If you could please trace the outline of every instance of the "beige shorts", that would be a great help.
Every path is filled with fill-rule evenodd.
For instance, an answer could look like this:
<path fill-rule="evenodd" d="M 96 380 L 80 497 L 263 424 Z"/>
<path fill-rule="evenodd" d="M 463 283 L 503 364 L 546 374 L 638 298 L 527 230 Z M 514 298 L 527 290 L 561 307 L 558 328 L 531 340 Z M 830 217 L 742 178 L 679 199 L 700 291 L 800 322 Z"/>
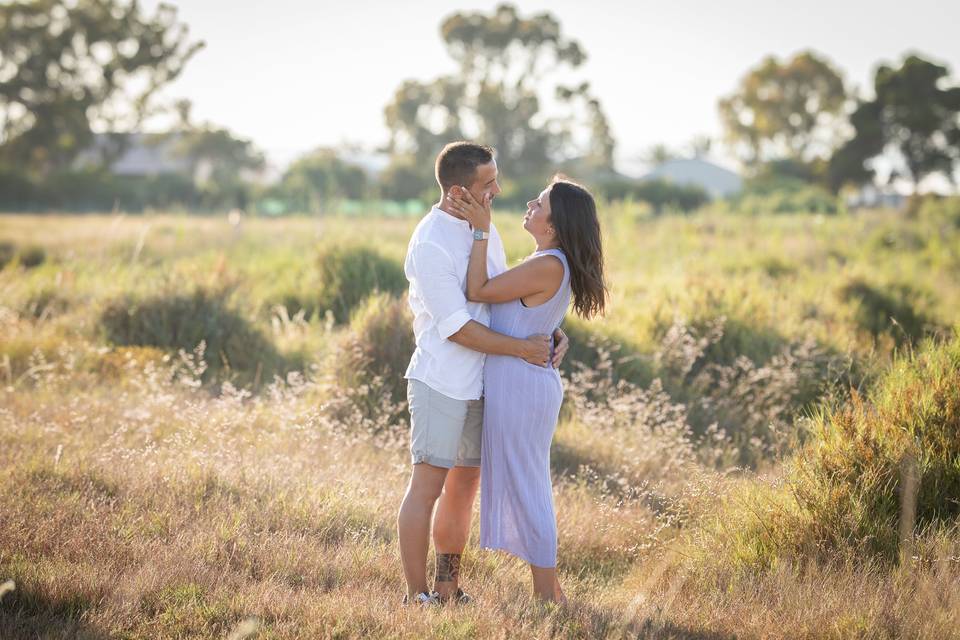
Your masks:
<path fill-rule="evenodd" d="M 479 467 L 480 463 L 483 410 L 483 400 L 457 400 L 441 394 L 419 380 L 409 379 L 407 397 L 411 420 L 411 436 L 410 451 L 413 464 L 425 463 L 450 469 L 455 466 Z"/>

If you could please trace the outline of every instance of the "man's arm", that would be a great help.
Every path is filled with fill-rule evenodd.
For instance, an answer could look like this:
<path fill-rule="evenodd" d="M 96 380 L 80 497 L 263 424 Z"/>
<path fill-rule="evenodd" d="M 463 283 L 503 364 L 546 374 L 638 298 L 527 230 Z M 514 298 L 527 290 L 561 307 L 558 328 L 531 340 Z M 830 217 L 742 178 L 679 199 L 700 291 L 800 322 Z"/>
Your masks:
<path fill-rule="evenodd" d="M 545 366 L 549 357 L 549 336 L 534 336 L 524 339 L 513 338 L 493 331 L 471 319 L 466 309 L 466 300 L 449 255 L 440 246 L 422 243 L 413 248 L 411 255 L 415 268 L 415 281 L 422 301 L 428 312 L 436 319 L 438 332 L 442 338 L 450 340 L 467 348 L 485 353 L 520 357 L 533 364 Z"/>
<path fill-rule="evenodd" d="M 491 330 L 480 323 L 470 320 L 455 333 L 449 336 L 449 340 L 472 350 L 494 355 L 503 355 L 519 357 L 533 364 L 545 366 L 549 358 L 550 346 L 550 337 L 545 335 L 536 335 L 523 339 L 514 338 Z"/>

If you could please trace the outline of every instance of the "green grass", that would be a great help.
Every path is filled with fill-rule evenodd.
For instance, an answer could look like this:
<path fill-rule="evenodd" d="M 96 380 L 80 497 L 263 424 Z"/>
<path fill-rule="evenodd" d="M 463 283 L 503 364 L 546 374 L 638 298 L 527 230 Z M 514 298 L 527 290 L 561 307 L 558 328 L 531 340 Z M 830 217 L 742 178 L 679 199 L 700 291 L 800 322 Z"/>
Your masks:
<path fill-rule="evenodd" d="M 951 329 L 960 321 L 960 225 L 952 202 L 926 203 L 913 218 L 882 211 L 826 216 L 784 214 L 743 217 L 707 210 L 688 217 L 657 217 L 634 205 L 601 206 L 612 304 L 606 319 L 566 325 L 575 345 L 565 366 L 567 398 L 552 450 L 561 580 L 575 603 L 567 609 L 540 606 L 530 598 L 528 569 L 505 555 L 478 549 L 475 523 L 463 576 L 482 606 L 425 613 L 396 607 L 403 585 L 393 523 L 409 475 L 402 373 L 413 342 L 398 279 L 414 218 L 248 218 L 235 228 L 224 219 L 177 216 L 1 216 L 0 245 L 10 254 L 0 274 L 0 581 L 12 579 L 17 588 L 0 597 L 0 637 L 222 638 L 239 629 L 257 638 L 462 637 L 846 638 L 958 637 L 957 430 L 958 346 Z M 899 490 L 905 450 L 917 450 L 916 535 L 903 544 Z M 533 249 L 514 214 L 495 214 L 512 262 Z M 29 268 L 16 257 L 24 246 L 45 258 Z M 201 338 L 219 357 L 194 349 Z"/>

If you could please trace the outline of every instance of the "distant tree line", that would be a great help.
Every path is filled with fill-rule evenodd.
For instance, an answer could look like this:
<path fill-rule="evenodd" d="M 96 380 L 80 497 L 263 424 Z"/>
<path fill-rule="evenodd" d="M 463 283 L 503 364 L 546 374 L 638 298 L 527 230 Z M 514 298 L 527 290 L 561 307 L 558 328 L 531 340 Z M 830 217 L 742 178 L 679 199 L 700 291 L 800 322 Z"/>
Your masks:
<path fill-rule="evenodd" d="M 297 159 L 271 184 L 264 179 L 265 158 L 253 143 L 216 124 L 194 122 L 188 101 L 160 105 L 157 92 L 176 78 L 204 43 L 192 40 L 173 7 L 161 4 L 151 16 L 129 0 L 31 0 L 0 5 L 0 207 L 8 210 L 124 208 L 261 209 L 271 213 L 328 211 L 346 200 L 430 201 L 437 196 L 432 173 L 434 157 L 445 142 L 466 137 L 494 145 L 503 174 L 501 202 L 518 206 L 540 189 L 551 174 L 560 170 L 590 183 L 601 194 L 612 199 L 630 198 L 651 203 L 655 209 L 693 210 L 709 199 L 700 188 L 630 179 L 613 169 L 615 143 L 601 103 L 577 73 L 587 58 L 582 45 L 564 33 L 558 20 L 548 12 L 525 16 L 506 3 L 489 12 L 455 12 L 441 22 L 440 34 L 457 72 L 428 80 L 402 80 L 383 112 L 390 136 L 382 150 L 388 155 L 387 166 L 374 175 L 337 149 L 318 148 Z M 736 90 L 718 103 L 727 142 L 742 162 L 752 184 L 803 184 L 833 192 L 876 179 L 872 163 L 879 155 L 893 159 L 899 176 L 917 183 L 932 172 L 952 176 L 960 155 L 960 89 L 950 82 L 948 69 L 913 54 L 899 66 L 878 68 L 871 97 L 852 96 L 837 69 L 814 52 L 804 52 L 783 63 L 770 56 L 744 76 Z M 132 145 L 158 145 L 177 162 L 176 169 L 144 174 L 121 174 L 111 169 Z M 163 115 L 173 120 L 166 133 L 136 136 L 145 120 Z M 651 151 L 649 160 L 658 164 L 674 154 L 661 145 Z M 691 143 L 695 157 L 710 151 L 710 139 L 698 138 Z"/>

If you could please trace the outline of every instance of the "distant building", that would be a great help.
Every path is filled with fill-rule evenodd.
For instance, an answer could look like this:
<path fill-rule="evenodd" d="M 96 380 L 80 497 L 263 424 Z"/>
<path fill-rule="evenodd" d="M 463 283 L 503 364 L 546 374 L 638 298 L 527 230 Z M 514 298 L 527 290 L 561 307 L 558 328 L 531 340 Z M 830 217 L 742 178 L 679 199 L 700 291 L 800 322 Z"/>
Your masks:
<path fill-rule="evenodd" d="M 183 154 L 178 153 L 175 136 L 161 136 L 139 133 L 127 133 L 123 134 L 95 134 L 92 144 L 78 155 L 74 163 L 75 168 L 102 164 L 104 159 L 113 155 L 120 145 L 125 145 L 124 149 L 109 165 L 109 171 L 115 175 L 136 176 L 152 176 L 173 173 L 189 176 L 191 172 L 191 163 Z"/>
<path fill-rule="evenodd" d="M 208 158 L 192 159 L 179 148 L 181 136 L 177 133 L 160 134 L 140 133 L 113 133 L 109 134 L 95 134 L 91 145 L 81 152 L 73 162 L 74 169 L 102 165 L 105 159 L 113 158 L 106 167 L 113 175 L 149 177 L 167 174 L 177 174 L 188 178 L 197 183 L 202 183 L 209 179 L 215 167 L 215 162 Z M 266 184 L 269 177 L 269 166 L 260 171 L 244 169 L 239 174 L 244 180 Z"/>
<path fill-rule="evenodd" d="M 856 191 L 850 194 L 845 198 L 846 204 L 850 209 L 867 208 L 887 208 L 897 210 L 904 210 L 908 197 L 889 187 L 880 187 L 870 184 L 861 187 Z"/>
<path fill-rule="evenodd" d="M 738 192 L 742 189 L 743 181 L 741 177 L 734 172 L 701 158 L 696 158 L 668 160 L 641 177 L 640 180 L 662 180 L 680 185 L 691 185 L 700 187 L 708 193 L 713 198 L 729 196 Z"/>

